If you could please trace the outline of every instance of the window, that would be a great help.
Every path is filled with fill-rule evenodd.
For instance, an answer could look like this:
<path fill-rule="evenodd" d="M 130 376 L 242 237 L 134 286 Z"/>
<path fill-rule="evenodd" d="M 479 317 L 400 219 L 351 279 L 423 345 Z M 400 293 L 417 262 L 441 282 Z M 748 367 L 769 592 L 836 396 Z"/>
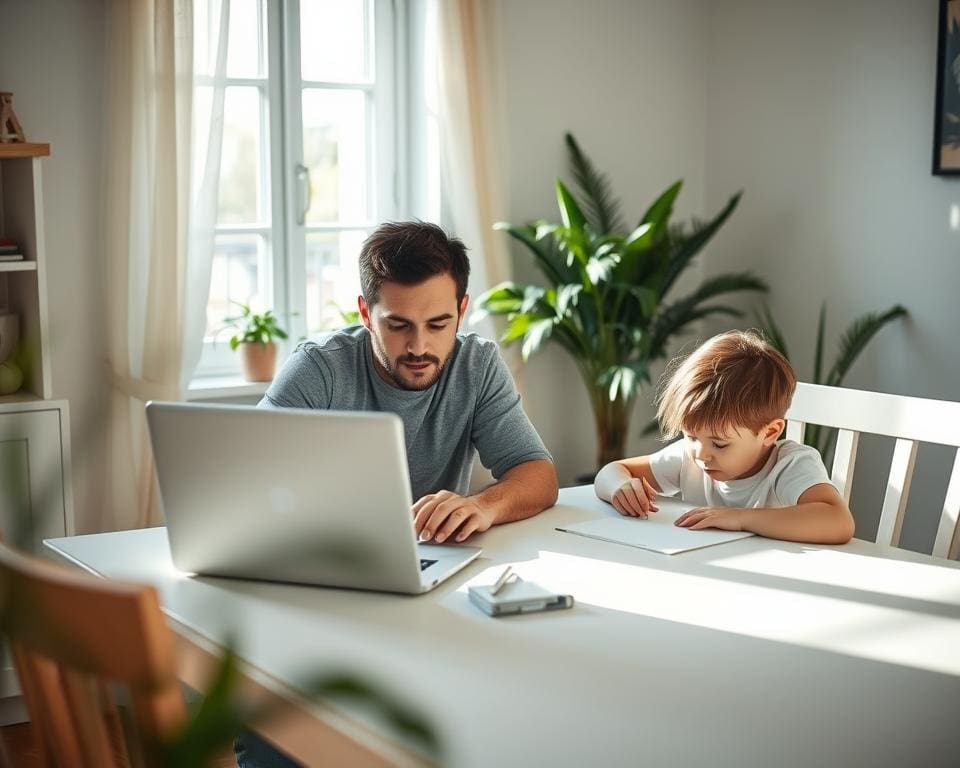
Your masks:
<path fill-rule="evenodd" d="M 428 173 L 437 174 L 435 127 L 427 114 L 423 40 L 427 13 L 390 0 L 222 0 L 230 15 L 225 74 L 211 76 L 209 92 L 196 97 L 211 99 L 216 87 L 223 88 L 224 116 L 218 208 L 204 350 L 196 376 L 232 374 L 239 370 L 239 361 L 226 342 L 225 318 L 237 313 L 239 302 L 261 310 L 272 308 L 290 334 L 291 342 L 343 324 L 339 310 L 353 310 L 359 290 L 356 261 L 362 241 L 381 221 L 415 215 L 432 218 L 439 183 L 424 187 Z M 409 58 L 405 44 L 408 33 L 417 44 L 418 56 Z"/>

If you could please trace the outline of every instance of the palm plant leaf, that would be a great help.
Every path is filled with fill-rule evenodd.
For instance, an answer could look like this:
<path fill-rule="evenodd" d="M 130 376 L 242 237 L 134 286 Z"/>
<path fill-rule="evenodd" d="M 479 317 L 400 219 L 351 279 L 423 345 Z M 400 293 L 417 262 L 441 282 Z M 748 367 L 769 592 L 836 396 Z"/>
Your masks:
<path fill-rule="evenodd" d="M 881 313 L 867 313 L 854 320 L 841 337 L 838 346 L 838 354 L 826 378 L 826 384 L 832 386 L 838 386 L 842 381 L 850 368 L 871 338 L 885 325 L 895 319 L 907 314 L 907 310 L 902 306 L 898 304 Z"/>
<path fill-rule="evenodd" d="M 563 257 L 559 252 L 555 239 L 550 235 L 541 238 L 537 237 L 537 227 L 531 224 L 523 226 L 514 226 L 501 222 L 494 225 L 494 228 L 507 231 L 509 235 L 526 246 L 533 255 L 537 266 L 553 285 L 577 281 L 578 277 L 576 270 L 572 270 L 566 265 Z"/>
<path fill-rule="evenodd" d="M 707 280 L 691 294 L 662 308 L 654 318 L 650 333 L 647 338 L 648 354 L 652 357 L 658 357 L 665 354 L 667 343 L 671 337 L 693 322 L 712 315 L 724 314 L 729 316 L 738 317 L 742 314 L 738 309 L 724 305 L 703 306 L 703 303 L 720 295 L 744 290 L 767 291 L 767 286 L 763 281 L 749 272 L 716 275 Z"/>
<path fill-rule="evenodd" d="M 787 359 L 789 360 L 789 355 L 786 343 L 782 331 L 775 320 L 768 304 L 764 302 L 759 310 L 754 310 L 754 316 L 757 323 L 769 343 Z"/>
<path fill-rule="evenodd" d="M 623 230 L 623 226 L 620 210 L 620 203 L 613 197 L 606 175 L 597 171 L 590 160 L 582 151 L 571 133 L 565 133 L 565 139 L 569 155 L 569 164 L 575 180 L 584 197 L 588 221 L 597 233 L 606 233 Z"/>
<path fill-rule="evenodd" d="M 824 343 L 826 316 L 826 302 L 824 301 L 821 306 L 819 317 L 816 343 L 814 361 L 814 369 L 813 382 L 819 385 L 822 381 L 821 377 L 822 375 Z"/>
<path fill-rule="evenodd" d="M 679 275 L 683 272 L 693 259 L 726 221 L 738 205 L 742 193 L 736 193 L 728 202 L 724 209 L 711 221 L 698 227 L 689 235 L 678 241 L 667 263 L 659 288 L 661 295 L 666 295 Z"/>
<path fill-rule="evenodd" d="M 556 192 L 557 200 L 561 215 L 561 219 L 565 228 L 570 231 L 572 235 L 582 235 L 587 220 L 574 197 L 560 179 L 556 181 Z"/>
<path fill-rule="evenodd" d="M 650 224 L 655 230 L 662 231 L 667 227 L 673 211 L 673 206 L 683 186 L 683 180 L 678 180 L 659 196 L 655 202 L 648 208 L 641 220 L 640 224 Z"/>

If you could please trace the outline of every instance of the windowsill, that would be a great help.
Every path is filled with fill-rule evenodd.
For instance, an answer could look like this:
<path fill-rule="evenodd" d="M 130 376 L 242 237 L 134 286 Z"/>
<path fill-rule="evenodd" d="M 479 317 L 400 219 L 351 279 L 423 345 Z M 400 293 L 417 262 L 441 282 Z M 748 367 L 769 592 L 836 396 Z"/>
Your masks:
<path fill-rule="evenodd" d="M 190 384 L 186 397 L 187 401 L 256 396 L 263 396 L 271 382 L 250 382 L 237 375 L 227 375 L 225 376 L 213 376 L 194 379 Z"/>

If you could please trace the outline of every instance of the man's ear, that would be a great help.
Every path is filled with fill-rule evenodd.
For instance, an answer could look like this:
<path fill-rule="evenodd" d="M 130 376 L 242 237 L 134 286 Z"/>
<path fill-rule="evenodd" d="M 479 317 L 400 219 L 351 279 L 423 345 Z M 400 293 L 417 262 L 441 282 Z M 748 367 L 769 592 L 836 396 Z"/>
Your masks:
<path fill-rule="evenodd" d="M 469 302 L 469 295 L 465 294 L 460 303 L 458 313 L 458 330 L 465 317 L 465 315 Z"/>
<path fill-rule="evenodd" d="M 783 418 L 771 421 L 763 430 L 763 444 L 769 446 L 776 442 L 776 441 L 784 430 L 786 423 Z"/>
<path fill-rule="evenodd" d="M 364 297 L 361 294 L 358 298 L 358 308 L 363 325 L 369 330 L 371 330 L 371 321 L 369 308 L 365 301 Z"/>

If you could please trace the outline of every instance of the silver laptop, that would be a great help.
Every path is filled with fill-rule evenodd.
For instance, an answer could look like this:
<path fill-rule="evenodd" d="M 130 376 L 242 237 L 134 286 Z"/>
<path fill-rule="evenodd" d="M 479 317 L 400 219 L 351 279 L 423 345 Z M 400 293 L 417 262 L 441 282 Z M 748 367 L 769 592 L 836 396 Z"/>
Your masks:
<path fill-rule="evenodd" d="M 417 594 L 428 591 L 475 559 L 482 550 L 473 547 L 416 543 L 402 421 L 394 414 L 258 408 L 246 406 L 149 402 L 146 408 L 172 556 L 177 568 L 193 573 Z"/>

